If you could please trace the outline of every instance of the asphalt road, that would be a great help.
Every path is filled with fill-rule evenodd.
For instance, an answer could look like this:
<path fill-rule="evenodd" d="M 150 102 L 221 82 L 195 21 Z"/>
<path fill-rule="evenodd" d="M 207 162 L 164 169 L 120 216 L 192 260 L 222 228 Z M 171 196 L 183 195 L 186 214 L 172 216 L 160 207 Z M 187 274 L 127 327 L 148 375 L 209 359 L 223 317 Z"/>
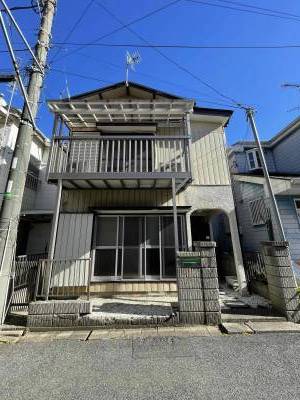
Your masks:
<path fill-rule="evenodd" d="M 290 333 L 243 336 L 193 337 L 152 337 L 127 340 L 62 341 L 35 343 L 23 343 L 11 345 L 0 345 L 0 399 L 28 400 L 35 399 L 53 399 L 57 400 L 74 399 L 138 399 L 212 399 L 267 400 L 287 399 L 296 400 L 300 398 L 300 333 Z"/>

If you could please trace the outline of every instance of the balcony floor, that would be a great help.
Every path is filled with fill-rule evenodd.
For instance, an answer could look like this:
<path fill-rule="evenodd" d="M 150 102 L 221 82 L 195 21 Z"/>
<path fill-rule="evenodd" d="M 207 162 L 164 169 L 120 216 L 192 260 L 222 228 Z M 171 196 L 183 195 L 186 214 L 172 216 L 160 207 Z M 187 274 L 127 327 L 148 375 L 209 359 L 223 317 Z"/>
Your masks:
<path fill-rule="evenodd" d="M 63 188 L 68 189 L 116 189 L 120 190 L 125 189 L 172 189 L 172 178 L 162 177 L 163 178 L 150 179 L 105 179 L 74 179 L 70 178 L 66 179 L 62 178 L 62 184 Z M 183 188 L 190 181 L 190 177 L 185 174 L 185 176 L 179 177 L 175 177 L 175 183 L 177 190 Z M 59 179 L 49 176 L 49 181 L 55 183 Z"/>

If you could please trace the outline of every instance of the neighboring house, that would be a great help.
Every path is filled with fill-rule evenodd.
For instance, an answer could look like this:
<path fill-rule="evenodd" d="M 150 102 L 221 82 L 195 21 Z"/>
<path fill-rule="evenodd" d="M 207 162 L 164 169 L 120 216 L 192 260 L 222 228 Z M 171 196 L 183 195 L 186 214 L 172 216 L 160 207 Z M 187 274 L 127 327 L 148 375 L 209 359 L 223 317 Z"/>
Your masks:
<path fill-rule="evenodd" d="M 49 140 L 39 131 L 35 131 L 33 137 L 31 148 L 31 152 L 22 204 L 19 226 L 16 255 L 22 255 L 33 256 L 39 254 L 45 254 L 48 250 L 48 245 L 50 233 L 52 216 L 55 203 L 57 189 L 55 185 L 50 185 L 46 183 L 46 167 L 50 146 Z M 11 108 L 9 114 L 7 104 L 3 98 L 1 98 L 0 109 L 0 136 L 1 140 L 0 153 L 0 206 L 1 208 L 7 187 L 8 176 L 12 161 L 18 130 L 21 112 L 15 108 Z"/>
<path fill-rule="evenodd" d="M 92 258 L 92 291 L 116 293 L 122 291 L 144 292 L 157 291 L 176 291 L 176 250 L 191 250 L 193 241 L 206 240 L 216 240 L 218 252 L 218 269 L 220 278 L 229 275 L 237 275 L 241 291 L 246 287 L 225 145 L 224 129 L 233 111 L 196 107 L 194 101 L 159 91 L 139 84 L 121 82 L 116 84 L 66 99 L 50 100 L 48 104 L 55 117 L 55 123 L 48 169 L 48 181 L 57 184 L 62 191 L 58 193 L 57 215 L 58 225 L 54 221 L 52 241 L 49 258 L 69 260 L 64 262 L 64 271 L 59 271 L 61 280 L 84 272 L 75 270 L 79 264 L 74 261 Z"/>
<path fill-rule="evenodd" d="M 262 240 L 278 239 L 278 230 L 270 211 L 269 200 L 262 171 L 261 164 L 255 142 L 245 142 L 235 143 L 229 150 L 229 163 L 233 180 L 233 187 L 240 230 L 243 250 L 248 251 L 258 251 Z M 286 237 L 290 245 L 290 249 L 296 275 L 300 277 L 300 118 L 297 118 L 270 140 L 262 142 L 263 149 L 277 203 Z"/>

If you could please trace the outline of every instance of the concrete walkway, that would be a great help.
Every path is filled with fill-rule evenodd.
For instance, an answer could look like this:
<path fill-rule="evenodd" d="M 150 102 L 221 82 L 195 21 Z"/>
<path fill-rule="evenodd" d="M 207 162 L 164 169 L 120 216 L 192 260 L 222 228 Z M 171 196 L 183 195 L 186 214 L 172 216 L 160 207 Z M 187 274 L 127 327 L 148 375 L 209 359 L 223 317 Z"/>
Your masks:
<path fill-rule="evenodd" d="M 90 341 L 91 340 L 126 339 L 153 337 L 179 337 L 184 336 L 188 337 L 207 336 L 215 336 L 243 334 L 274 333 L 300 333 L 300 325 L 285 321 L 273 321 L 267 322 L 254 320 L 241 323 L 237 323 L 231 322 L 223 323 L 220 327 L 200 325 L 196 326 L 155 327 L 147 328 L 117 329 L 76 330 L 70 330 L 31 332 L 22 329 L 8 330 L 4 330 L 0 331 L 0 344 L 10 344 L 21 343 L 40 342 L 62 340 Z"/>

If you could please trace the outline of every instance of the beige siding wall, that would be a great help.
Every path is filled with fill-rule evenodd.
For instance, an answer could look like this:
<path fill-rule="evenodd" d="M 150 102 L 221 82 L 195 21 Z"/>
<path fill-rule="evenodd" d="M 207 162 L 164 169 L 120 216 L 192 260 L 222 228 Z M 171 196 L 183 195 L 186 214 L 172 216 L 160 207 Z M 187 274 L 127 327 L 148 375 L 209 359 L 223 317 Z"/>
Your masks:
<path fill-rule="evenodd" d="M 55 259 L 64 259 L 77 258 L 82 259 L 90 257 L 91 241 L 92 236 L 93 214 L 70 214 L 60 213 L 55 252 Z"/>
<path fill-rule="evenodd" d="M 202 185 L 230 185 L 230 176 L 227 161 L 227 157 L 225 145 L 225 138 L 223 128 L 219 125 L 210 123 L 191 121 L 192 140 L 191 159 L 193 179 L 193 184 Z"/>
<path fill-rule="evenodd" d="M 67 214 L 61 213 L 60 215 L 56 242 L 55 255 L 54 259 L 66 259 L 71 260 L 71 262 L 61 263 L 60 265 L 54 264 L 53 275 L 51 285 L 56 286 L 61 286 L 66 285 L 73 286 L 74 284 L 79 285 L 86 285 L 88 280 L 89 268 L 89 261 L 83 261 L 81 263 L 74 261 L 77 259 L 81 259 L 81 260 L 90 258 L 93 223 L 93 214 Z"/>
<path fill-rule="evenodd" d="M 171 190 L 64 190 L 62 194 L 62 212 L 89 212 L 92 208 L 96 208 L 147 207 L 168 207 L 172 206 L 172 197 Z M 223 186 L 190 186 L 184 191 L 179 193 L 176 198 L 176 202 L 177 206 L 191 207 L 191 210 L 204 209 L 221 209 L 227 212 L 231 212 L 234 208 L 231 187 L 227 185 Z"/>
<path fill-rule="evenodd" d="M 128 207 L 149 207 L 172 206 L 172 198 L 171 191 L 167 190 L 64 190 L 62 200 L 62 210 L 66 212 L 88 212 L 92 208 L 99 207 L 99 208 Z M 185 205 L 182 196 L 177 196 L 177 201 L 178 205 Z"/>

